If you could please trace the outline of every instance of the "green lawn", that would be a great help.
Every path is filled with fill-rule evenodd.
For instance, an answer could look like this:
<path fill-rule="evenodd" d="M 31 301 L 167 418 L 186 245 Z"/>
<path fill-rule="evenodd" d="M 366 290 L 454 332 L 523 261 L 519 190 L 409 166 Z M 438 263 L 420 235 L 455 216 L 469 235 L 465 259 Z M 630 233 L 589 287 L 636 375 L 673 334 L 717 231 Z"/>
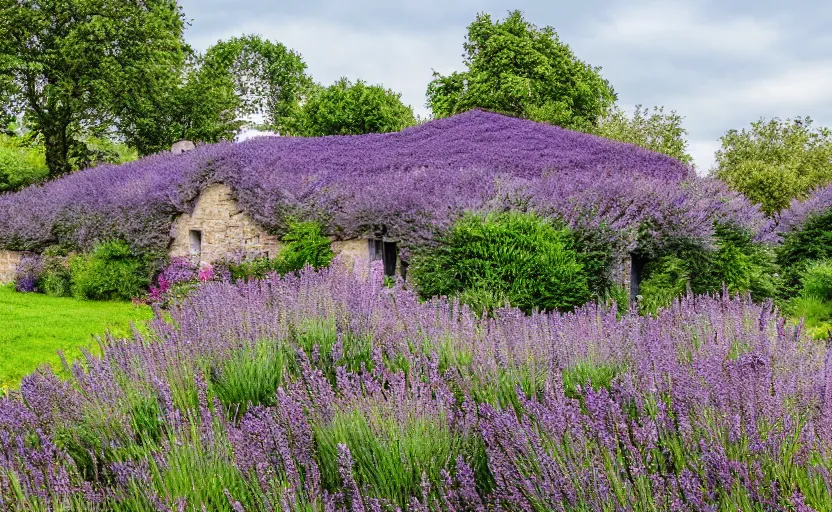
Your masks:
<path fill-rule="evenodd" d="M 103 334 L 108 330 L 118 335 L 129 334 L 131 321 L 140 324 L 152 318 L 152 311 L 148 306 L 134 307 L 131 303 L 85 301 L 68 298 L 56 298 L 38 294 L 17 293 L 10 287 L 0 287 L 0 388 L 17 386 L 22 377 L 30 373 L 43 363 L 51 363 L 57 372 L 62 367 L 56 351 L 63 350 L 69 361 L 81 355 L 80 347 L 86 347 L 96 352 L 98 347 L 95 337 Z"/>

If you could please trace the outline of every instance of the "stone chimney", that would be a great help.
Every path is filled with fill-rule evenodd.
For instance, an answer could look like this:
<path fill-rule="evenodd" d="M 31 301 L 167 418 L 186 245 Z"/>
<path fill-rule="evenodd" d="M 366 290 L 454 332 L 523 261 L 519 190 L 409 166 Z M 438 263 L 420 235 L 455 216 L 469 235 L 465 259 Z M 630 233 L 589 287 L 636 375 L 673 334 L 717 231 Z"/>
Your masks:
<path fill-rule="evenodd" d="M 171 149 L 171 153 L 176 154 L 180 154 L 195 149 L 195 145 L 192 141 L 186 140 L 180 140 L 173 144 Z"/>

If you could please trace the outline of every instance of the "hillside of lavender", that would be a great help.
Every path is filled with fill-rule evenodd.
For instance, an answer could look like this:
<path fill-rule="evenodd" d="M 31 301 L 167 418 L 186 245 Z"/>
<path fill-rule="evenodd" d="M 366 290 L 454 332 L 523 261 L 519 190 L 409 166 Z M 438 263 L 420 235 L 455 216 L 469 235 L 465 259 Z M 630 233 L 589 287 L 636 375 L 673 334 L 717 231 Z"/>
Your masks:
<path fill-rule="evenodd" d="M 633 146 L 541 123 L 475 110 L 449 118 L 441 119 L 395 133 L 308 138 L 267 137 L 236 144 L 207 145 L 182 155 L 161 154 L 123 165 L 90 168 L 42 186 L 34 186 L 14 194 L 0 195 L 0 212 L 16 212 L 0 221 L 0 249 L 41 251 L 52 244 L 88 252 L 98 240 L 123 239 L 140 253 L 163 253 L 169 241 L 171 224 L 177 215 L 191 212 L 199 193 L 209 184 L 221 182 L 231 187 L 240 206 L 268 231 L 283 234 L 289 218 L 320 221 L 331 235 L 347 238 L 371 234 L 383 222 L 388 237 L 418 246 L 458 219 L 464 211 L 502 209 L 519 205 L 549 217 L 556 217 L 576 227 L 591 228 L 603 224 L 621 240 L 629 241 L 639 226 L 649 224 L 656 240 L 681 237 L 709 238 L 716 220 L 756 230 L 765 222 L 758 208 L 717 180 L 700 177 L 675 159 Z"/>
<path fill-rule="evenodd" d="M 362 510 L 775 511 L 832 510 L 830 461 L 832 437 L 832 359 L 826 348 L 785 323 L 772 306 L 729 296 L 686 298 L 653 317 L 591 304 L 572 313 L 524 314 L 508 307 L 482 319 L 463 306 L 441 299 L 423 303 L 401 285 L 384 286 L 378 267 L 367 279 L 336 265 L 328 269 L 244 283 L 209 282 L 152 322 L 149 333 L 104 342 L 102 355 L 72 364 L 68 382 L 44 370 L 27 377 L 20 388 L 0 400 L 0 510 Z"/>

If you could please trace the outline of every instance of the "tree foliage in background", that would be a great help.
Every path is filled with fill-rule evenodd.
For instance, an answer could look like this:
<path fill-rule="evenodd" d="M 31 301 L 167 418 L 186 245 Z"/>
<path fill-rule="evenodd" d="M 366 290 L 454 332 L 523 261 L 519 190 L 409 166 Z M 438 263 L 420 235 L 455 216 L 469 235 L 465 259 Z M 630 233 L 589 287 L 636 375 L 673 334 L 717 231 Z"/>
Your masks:
<path fill-rule="evenodd" d="M 179 80 L 154 94 L 140 95 L 124 100 L 128 106 L 120 118 L 120 130 L 130 144 L 136 147 L 141 154 L 148 154 L 167 149 L 177 140 L 185 139 L 197 142 L 210 143 L 233 139 L 247 122 L 254 117 L 261 118 L 265 127 L 287 133 L 298 117 L 300 102 L 308 93 L 312 83 L 305 73 L 305 65 L 300 55 L 280 44 L 252 35 L 218 42 L 203 54 L 190 56 L 182 70 Z"/>
<path fill-rule="evenodd" d="M 306 72 L 306 65 L 299 54 L 281 43 L 269 41 L 257 35 L 248 35 L 219 42 L 208 50 L 204 57 L 203 67 L 213 76 L 230 78 L 233 83 L 233 89 L 239 101 L 237 108 L 238 116 L 254 116 L 262 117 L 265 128 L 285 133 L 289 132 L 298 115 L 301 103 L 310 93 L 314 84 Z"/>
<path fill-rule="evenodd" d="M 48 174 L 48 169 L 46 165 L 44 147 L 39 144 L 30 144 L 22 137 L 0 134 L 0 192 L 16 190 L 25 186 L 45 179 Z"/>
<path fill-rule="evenodd" d="M 732 187 L 760 205 L 767 214 L 773 215 L 788 207 L 792 199 L 805 197 L 814 188 L 832 182 L 832 130 L 822 127 L 814 127 L 811 118 L 798 118 L 783 120 L 777 118 L 753 122 L 750 129 L 730 130 L 721 138 L 721 149 L 716 152 L 716 166 L 711 172 Z"/>
<path fill-rule="evenodd" d="M 0 94 L 7 113 L 25 113 L 35 131 L 43 137 L 46 162 L 51 178 L 73 170 L 72 157 L 87 150 L 82 140 L 83 135 L 101 135 L 111 130 L 115 122 L 129 108 L 124 99 L 164 94 L 177 79 L 189 49 L 183 40 L 184 16 L 176 2 L 171 0 L 0 0 Z"/>
<path fill-rule="evenodd" d="M 196 142 L 211 143 L 233 139 L 243 123 L 238 113 L 241 102 L 235 92 L 232 78 L 227 71 L 204 65 L 204 56 L 191 55 L 182 70 L 180 79 L 154 94 L 124 98 L 126 107 L 119 118 L 118 126 L 126 141 L 142 155 L 146 155 L 169 149 L 174 142 L 185 139 Z"/>
<path fill-rule="evenodd" d="M 528 313 L 534 310 L 570 310 L 590 300 L 591 296 L 587 274 L 576 250 L 572 232 L 566 228 L 559 228 L 550 222 L 534 215 L 509 212 L 484 216 L 471 214 L 464 216 L 441 240 L 438 246 L 417 251 L 410 266 L 409 273 L 423 297 L 445 296 L 456 297 L 481 312 L 504 306 L 508 302 Z"/>
<path fill-rule="evenodd" d="M 550 123 L 568 128 L 586 130 L 596 125 L 598 120 L 615 102 L 616 96 L 610 84 L 600 74 L 600 69 L 589 65 L 578 59 L 569 46 L 560 40 L 553 28 L 547 26 L 541 29 L 526 21 L 520 11 L 512 11 L 504 21 L 494 22 L 488 14 L 478 14 L 468 29 L 463 56 L 467 70 L 444 76 L 436 72 L 427 89 L 428 105 L 436 117 L 445 117 L 478 107 L 517 117 Z"/>
<path fill-rule="evenodd" d="M 392 132 L 399 131 L 417 122 L 412 109 L 401 101 L 401 95 L 379 85 L 368 85 L 360 79 L 353 83 L 346 78 L 342 78 L 329 87 L 318 87 L 303 104 L 297 124 L 292 131 L 294 135 L 313 136 L 338 135 L 349 135 Z"/>
<path fill-rule="evenodd" d="M 663 107 L 653 107 L 652 111 L 637 104 L 631 116 L 618 107 L 613 108 L 601 118 L 596 128 L 591 133 L 607 138 L 629 143 L 676 158 L 686 164 L 692 164 L 692 158 L 687 152 L 687 131 L 682 125 L 683 118 L 673 110 L 666 114 Z"/>

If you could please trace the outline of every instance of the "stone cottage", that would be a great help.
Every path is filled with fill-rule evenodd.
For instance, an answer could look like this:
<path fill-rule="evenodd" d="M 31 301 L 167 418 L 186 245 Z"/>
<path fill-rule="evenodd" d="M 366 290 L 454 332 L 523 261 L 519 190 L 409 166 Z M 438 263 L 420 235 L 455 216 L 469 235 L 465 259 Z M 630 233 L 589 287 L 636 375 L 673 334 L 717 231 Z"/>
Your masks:
<path fill-rule="evenodd" d="M 277 223 L 269 224 L 281 208 L 320 209 L 332 219 L 332 249 L 349 265 L 362 271 L 379 259 L 388 277 L 407 270 L 398 250 L 430 237 L 430 223 L 443 222 L 463 210 L 478 210 L 490 202 L 503 200 L 491 194 L 516 184 L 540 184 L 538 199 L 555 208 L 571 208 L 572 199 L 594 201 L 595 194 L 582 194 L 583 189 L 617 179 L 611 188 L 616 194 L 622 182 L 678 182 L 687 178 L 689 170 L 679 161 L 632 146 L 548 125 L 475 110 L 448 118 L 436 120 L 395 133 L 313 138 L 265 137 L 238 144 L 215 145 L 197 149 L 188 141 L 178 141 L 167 156 L 157 155 L 138 162 L 75 173 L 39 187 L 0 197 L 0 244 L 0 250 L 21 246 L 42 247 L 57 243 L 106 239 L 112 227 L 95 219 L 136 215 L 136 222 L 126 222 L 120 237 L 143 237 L 154 240 L 154 251 L 166 248 L 171 257 L 187 257 L 202 265 L 226 258 L 262 256 L 272 258 L 282 250 Z M 10 281 L 22 254 L 0 251 L 0 282 Z M 638 261 L 622 270 L 635 295 L 642 265 Z M 160 219 L 173 221 L 167 233 L 142 233 L 146 226 L 161 227 Z M 68 215 L 72 222 L 54 225 L 64 212 L 96 212 L 88 217 Z M 106 201 L 94 196 L 96 188 L 107 187 Z M 546 188 L 559 179 L 570 186 Z M 14 222 L 3 222 L 5 212 L 13 212 Z M 199 190 L 190 187 L 203 182 L 214 183 Z M 41 209 L 28 207 L 34 201 L 41 201 Z M 166 213 L 171 211 L 182 212 L 172 220 Z"/>
<path fill-rule="evenodd" d="M 186 257 L 196 264 L 202 264 L 239 256 L 272 258 L 278 254 L 282 246 L 279 239 L 262 228 L 244 211 L 240 209 L 233 197 L 231 188 L 223 184 L 215 184 L 206 188 L 199 197 L 191 214 L 182 214 L 172 225 L 169 252 L 170 257 Z M 394 275 L 398 263 L 394 243 L 363 239 L 332 241 L 333 251 L 349 265 L 358 270 L 368 268 L 371 261 L 383 259 L 387 275 Z"/>

